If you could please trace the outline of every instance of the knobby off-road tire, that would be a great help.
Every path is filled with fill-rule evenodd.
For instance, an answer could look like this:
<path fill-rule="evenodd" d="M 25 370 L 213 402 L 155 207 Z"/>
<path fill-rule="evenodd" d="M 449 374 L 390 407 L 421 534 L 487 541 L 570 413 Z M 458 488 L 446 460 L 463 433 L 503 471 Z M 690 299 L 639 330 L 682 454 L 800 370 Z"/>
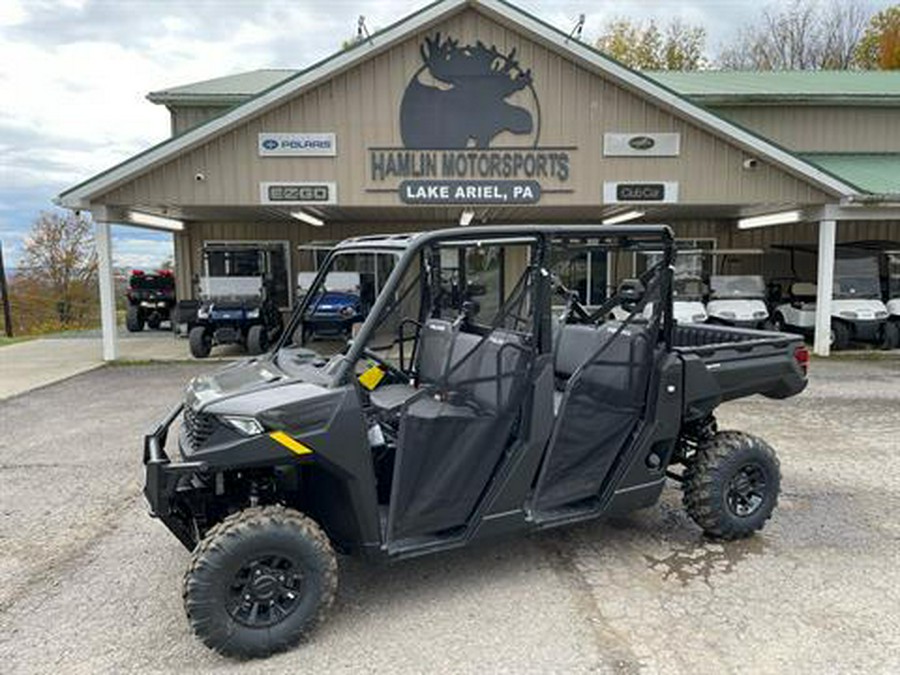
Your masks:
<path fill-rule="evenodd" d="M 879 336 L 879 346 L 881 349 L 888 350 L 894 349 L 900 346 L 900 324 L 888 320 L 881 328 Z"/>
<path fill-rule="evenodd" d="M 831 328 L 832 343 L 831 345 L 835 351 L 847 350 L 850 347 L 852 335 L 849 326 L 840 321 L 832 321 Z"/>
<path fill-rule="evenodd" d="M 724 431 L 717 434 L 700 446 L 696 454 L 687 465 L 682 485 L 684 506 L 689 515 L 708 535 L 727 540 L 747 537 L 762 528 L 770 517 L 777 503 L 780 486 L 780 466 L 774 450 L 760 438 L 740 432 Z"/>
<path fill-rule="evenodd" d="M 290 648 L 322 621 L 333 602 L 337 587 L 338 572 L 335 554 L 326 535 L 314 521 L 297 511 L 280 506 L 250 507 L 230 516 L 212 528 L 194 551 L 191 564 L 184 577 L 183 598 L 188 619 L 194 632 L 207 646 L 224 655 L 239 658 L 264 657 Z"/>
<path fill-rule="evenodd" d="M 141 309 L 139 306 L 132 304 L 128 304 L 126 311 L 126 327 L 129 332 L 139 332 L 143 330 L 144 326 L 144 321 L 141 315 Z"/>
<path fill-rule="evenodd" d="M 196 326 L 190 330 L 189 337 L 189 343 L 191 354 L 196 358 L 205 358 L 209 356 L 212 346 L 212 339 L 207 330 L 200 326 Z"/>

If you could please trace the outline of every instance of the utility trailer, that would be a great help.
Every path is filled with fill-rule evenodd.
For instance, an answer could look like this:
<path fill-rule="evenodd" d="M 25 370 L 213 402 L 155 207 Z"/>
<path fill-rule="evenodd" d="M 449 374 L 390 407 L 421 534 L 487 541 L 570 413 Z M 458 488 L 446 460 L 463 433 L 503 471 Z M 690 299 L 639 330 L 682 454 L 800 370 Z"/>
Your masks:
<path fill-rule="evenodd" d="M 338 579 L 336 553 L 392 561 L 464 547 L 476 541 L 534 531 L 631 511 L 655 504 L 670 479 L 681 485 L 686 510 L 707 535 L 727 540 L 751 535 L 769 520 L 778 499 L 780 474 L 774 451 L 764 440 L 741 432 L 718 430 L 714 414 L 719 403 L 757 394 L 782 400 L 805 389 L 808 352 L 798 336 L 718 326 L 677 326 L 672 313 L 674 239 L 666 226 L 500 226 L 451 229 L 406 236 L 362 237 L 336 246 L 273 352 L 194 379 L 183 399 L 144 441 L 145 493 L 153 514 L 192 552 L 182 594 L 192 630 L 212 649 L 236 657 L 261 657 L 293 646 L 324 617 L 334 598 Z M 364 250 L 394 253 L 399 259 L 353 340 L 329 356 L 304 346 L 302 325 L 328 274 Z M 638 278 L 624 280 L 600 308 L 588 309 L 550 271 L 553 248 L 576 240 L 604 251 L 662 251 L 662 256 Z M 477 270 L 477 303 L 466 291 Z M 565 299 L 563 310 L 553 311 L 556 296 Z M 171 435 L 178 449 L 166 450 Z"/>

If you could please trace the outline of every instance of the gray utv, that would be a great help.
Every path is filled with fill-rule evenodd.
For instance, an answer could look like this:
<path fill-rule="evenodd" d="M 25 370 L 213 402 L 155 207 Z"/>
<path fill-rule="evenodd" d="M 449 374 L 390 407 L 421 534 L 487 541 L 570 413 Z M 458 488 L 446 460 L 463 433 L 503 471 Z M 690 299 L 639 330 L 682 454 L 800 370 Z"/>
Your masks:
<path fill-rule="evenodd" d="M 261 657 L 293 646 L 325 616 L 339 584 L 336 552 L 392 561 L 462 547 L 483 540 L 559 526 L 654 505 L 669 479 L 681 484 L 686 510 L 707 535 L 732 540 L 762 529 L 777 503 L 781 473 L 773 449 L 762 440 L 738 431 L 718 431 L 713 412 L 720 403 L 755 394 L 784 399 L 805 389 L 808 352 L 797 336 L 720 326 L 675 324 L 672 314 L 673 235 L 667 226 L 501 226 L 445 230 L 408 236 L 361 237 L 336 246 L 273 352 L 194 379 L 184 399 L 144 441 L 145 493 L 153 514 L 192 552 L 182 594 L 192 630 L 212 649 L 236 657 Z M 372 307 L 330 357 L 303 347 L 304 324 L 330 270 L 346 270 L 357 260 L 364 275 L 366 256 L 380 256 L 385 279 Z M 600 306 L 584 306 L 558 262 L 590 252 L 614 271 L 642 249 L 664 254 L 637 279 L 612 279 Z M 177 459 L 166 454 L 167 435 L 177 427 Z"/>

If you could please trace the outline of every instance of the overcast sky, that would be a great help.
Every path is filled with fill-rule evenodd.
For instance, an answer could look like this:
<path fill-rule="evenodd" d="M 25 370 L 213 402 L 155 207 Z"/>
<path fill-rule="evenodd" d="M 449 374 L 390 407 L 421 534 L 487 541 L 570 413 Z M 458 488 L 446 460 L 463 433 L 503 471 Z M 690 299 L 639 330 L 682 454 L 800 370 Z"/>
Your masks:
<path fill-rule="evenodd" d="M 301 68 L 334 52 L 343 40 L 355 35 L 357 16 L 364 15 L 371 31 L 386 26 L 427 3 L 409 0 L 347 1 L 337 0 L 0 0 L 0 237 L 13 265 L 30 222 L 60 191 L 167 137 L 168 111 L 145 100 L 148 91 L 263 67 Z M 568 32 L 581 12 L 588 14 L 583 38 L 593 40 L 606 20 L 620 16 L 666 20 L 676 16 L 707 26 L 710 51 L 714 53 L 744 24 L 759 16 L 760 0 L 593 0 L 589 2 L 519 0 L 518 5 Z M 116 258 L 120 265 L 153 267 L 171 253 L 169 238 L 123 227 L 117 229 Z"/>

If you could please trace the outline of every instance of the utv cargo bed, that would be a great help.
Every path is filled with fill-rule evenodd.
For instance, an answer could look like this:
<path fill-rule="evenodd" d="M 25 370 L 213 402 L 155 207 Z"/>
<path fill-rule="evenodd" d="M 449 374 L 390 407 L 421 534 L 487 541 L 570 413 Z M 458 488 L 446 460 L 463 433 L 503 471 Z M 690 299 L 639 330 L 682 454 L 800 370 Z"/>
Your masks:
<path fill-rule="evenodd" d="M 809 353 L 802 338 L 795 335 L 748 329 L 711 325 L 679 325 L 673 329 L 673 351 L 682 359 L 684 366 L 684 400 L 689 409 L 684 412 L 689 419 L 705 416 L 720 403 L 756 394 L 777 399 L 787 398 L 801 392 L 807 385 L 806 372 L 809 359 Z"/>

